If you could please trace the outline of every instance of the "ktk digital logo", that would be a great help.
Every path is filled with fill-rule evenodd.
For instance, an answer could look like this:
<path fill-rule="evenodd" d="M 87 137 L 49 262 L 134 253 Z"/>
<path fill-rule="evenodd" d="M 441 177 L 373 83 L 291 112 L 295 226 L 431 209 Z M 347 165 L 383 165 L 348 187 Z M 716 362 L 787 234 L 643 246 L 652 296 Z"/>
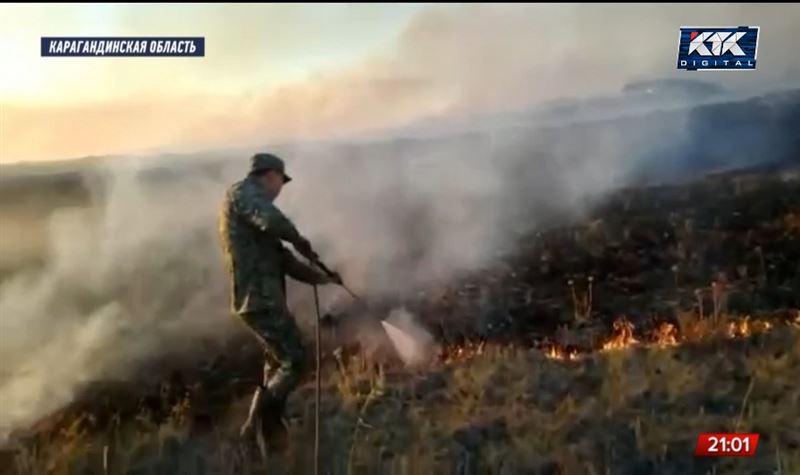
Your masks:
<path fill-rule="evenodd" d="M 740 26 L 738 27 L 681 27 L 677 68 L 691 71 L 750 70 L 755 70 L 759 31 L 759 26 Z"/>

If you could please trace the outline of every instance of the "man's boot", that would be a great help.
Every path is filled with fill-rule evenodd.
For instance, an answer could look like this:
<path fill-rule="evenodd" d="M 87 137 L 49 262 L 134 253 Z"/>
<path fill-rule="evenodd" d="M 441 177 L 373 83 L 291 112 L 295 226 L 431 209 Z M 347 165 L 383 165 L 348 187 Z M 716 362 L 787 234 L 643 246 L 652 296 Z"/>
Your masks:
<path fill-rule="evenodd" d="M 282 450 L 286 447 L 288 436 L 287 427 L 283 419 L 286 403 L 286 399 L 278 399 L 272 398 L 267 406 L 266 404 L 262 420 L 262 430 L 266 440 L 267 447 L 272 450 Z"/>
<path fill-rule="evenodd" d="M 263 436 L 269 448 L 279 449 L 285 445 L 287 433 L 286 427 L 283 421 L 283 414 L 285 409 L 286 399 L 275 399 L 266 388 L 259 386 L 253 396 L 247 419 L 240 430 L 240 436 L 244 442 L 257 444 L 259 435 Z M 261 434 L 256 433 L 260 428 Z"/>
<path fill-rule="evenodd" d="M 251 439 L 256 436 L 255 432 L 256 428 L 261 426 L 262 417 L 265 412 L 265 408 L 270 404 L 270 396 L 268 390 L 260 385 L 254 393 L 247 418 L 240 430 L 240 436 L 244 439 Z"/>
<path fill-rule="evenodd" d="M 257 456 L 264 460 L 267 454 L 264 444 L 263 435 L 258 433 L 262 425 L 262 414 L 269 395 L 267 390 L 260 385 L 253 394 L 247 418 L 240 430 L 240 443 L 245 459 L 254 460 Z"/>

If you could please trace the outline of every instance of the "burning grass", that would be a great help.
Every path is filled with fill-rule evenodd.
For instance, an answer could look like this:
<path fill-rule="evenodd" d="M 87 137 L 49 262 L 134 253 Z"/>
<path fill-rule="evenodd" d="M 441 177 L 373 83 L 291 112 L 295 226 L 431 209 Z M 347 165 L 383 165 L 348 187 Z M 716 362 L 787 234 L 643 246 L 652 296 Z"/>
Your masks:
<path fill-rule="evenodd" d="M 560 227 L 521 238 L 519 252 L 500 264 L 405 302 L 410 313 L 435 336 L 436 353 L 415 352 L 414 342 L 405 342 L 413 368 L 345 346 L 326 355 L 322 395 L 323 467 L 335 473 L 800 473 L 800 440 L 796 429 L 800 416 L 800 278 L 796 264 L 800 257 L 794 225 L 800 208 L 800 191 L 796 183 L 776 181 L 767 175 L 754 191 L 740 191 L 725 177 L 684 187 L 624 191 L 582 225 Z M 104 473 L 166 473 L 264 473 L 262 461 L 242 456 L 234 436 L 247 408 L 253 378 L 260 373 L 259 351 L 235 342 L 201 366 L 184 369 L 182 378 L 166 378 L 154 386 L 123 384 L 100 388 L 22 434 L 19 447 L 0 452 L 0 469 L 13 473 Z M 313 429 L 313 386 L 305 385 L 289 401 L 290 448 L 267 461 L 270 470 L 310 473 Z M 763 435 L 754 459 L 696 459 L 691 456 L 698 432 L 754 431 Z"/>
<path fill-rule="evenodd" d="M 614 333 L 612 337 L 602 345 L 602 350 L 613 350 L 626 348 L 639 343 L 639 340 L 634 337 L 634 325 L 626 319 L 622 318 L 614 321 L 613 326 Z"/>
<path fill-rule="evenodd" d="M 481 474 L 490 469 L 508 472 L 557 470 L 563 473 L 674 472 L 679 473 L 775 470 L 779 465 L 784 474 L 800 470 L 800 443 L 793 423 L 800 419 L 800 387 L 795 376 L 800 368 L 800 333 L 791 320 L 777 321 L 732 316 L 717 330 L 690 341 L 680 338 L 672 323 L 656 324 L 650 338 L 641 337 L 629 320 L 618 320 L 597 350 L 582 352 L 550 343 L 542 347 L 485 343 L 469 344 L 446 350 L 424 370 L 409 370 L 370 363 L 360 354 L 327 371 L 322 400 L 324 464 L 333 473 L 352 473 L 380 468 L 382 473 L 448 473 L 468 465 Z M 136 421 L 114 421 L 103 431 L 93 433 L 80 429 L 77 419 L 62 437 L 71 442 L 54 454 L 48 444 L 15 455 L 16 473 L 41 473 L 49 462 L 56 473 L 99 472 L 104 460 L 112 473 L 154 473 L 159 470 L 174 473 L 255 473 L 264 468 L 259 460 L 243 457 L 236 445 L 235 426 L 247 403 L 246 396 L 231 406 L 233 418 L 207 432 L 195 433 L 193 398 L 176 403 L 170 416 L 158 424 L 143 413 Z M 282 466 L 289 473 L 309 473 L 313 425 L 311 387 L 306 385 L 289 403 L 291 447 L 267 461 L 272 470 Z M 759 432 L 763 438 L 755 459 L 720 460 L 694 459 L 691 455 L 697 432 L 736 430 Z M 730 335 L 724 329 L 732 326 L 749 331 Z"/>
<path fill-rule="evenodd" d="M 670 348 L 689 342 L 697 342 L 722 338 L 726 339 L 745 338 L 770 331 L 775 325 L 766 319 L 753 319 L 749 316 L 737 318 L 727 318 L 715 325 L 700 321 L 686 320 L 689 327 L 687 333 L 691 338 L 683 340 L 675 323 L 664 321 L 657 322 L 641 332 L 642 336 L 638 337 L 636 327 L 624 316 L 613 321 L 611 334 L 604 339 L 597 348 L 581 348 L 577 346 L 548 340 L 530 345 L 538 349 L 548 358 L 558 360 L 573 361 L 586 357 L 597 351 L 603 352 L 629 349 L 635 347 Z M 483 355 L 487 341 L 479 341 L 446 347 L 439 356 L 439 361 L 446 365 L 464 361 Z M 788 326 L 798 326 L 795 318 L 786 318 L 781 322 Z"/>

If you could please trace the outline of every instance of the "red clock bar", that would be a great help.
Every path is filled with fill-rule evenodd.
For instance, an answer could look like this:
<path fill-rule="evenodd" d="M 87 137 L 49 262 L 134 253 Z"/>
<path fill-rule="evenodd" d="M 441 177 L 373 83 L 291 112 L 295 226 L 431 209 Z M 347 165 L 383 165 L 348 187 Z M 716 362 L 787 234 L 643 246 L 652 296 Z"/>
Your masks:
<path fill-rule="evenodd" d="M 754 455 L 758 446 L 759 434 L 755 433 L 701 433 L 698 437 L 697 444 L 695 450 L 695 456 L 700 457 L 748 457 Z"/>

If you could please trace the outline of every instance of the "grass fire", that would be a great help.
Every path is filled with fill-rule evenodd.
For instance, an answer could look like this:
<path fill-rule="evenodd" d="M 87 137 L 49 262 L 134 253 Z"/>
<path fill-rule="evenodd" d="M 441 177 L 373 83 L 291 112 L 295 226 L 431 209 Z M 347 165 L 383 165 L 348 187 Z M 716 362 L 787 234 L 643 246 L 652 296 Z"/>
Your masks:
<path fill-rule="evenodd" d="M 378 5 L 314 4 L 0 6 L 0 59 L 10 60 L 0 92 L 0 475 L 433 474 L 619 474 L 800 475 L 800 90 L 795 48 L 800 42 L 800 8 L 795 5 L 439 5 Z M 127 38 L 148 32 L 201 35 L 193 58 L 39 57 L 40 35 L 89 31 Z M 716 29 L 762 55 L 754 71 L 704 74 L 675 69 L 675 50 L 713 33 L 676 34 L 683 23 L 760 26 Z M 697 454 L 702 433 L 724 440 L 758 436 L 752 454 Z M 94 39 L 41 39 L 88 48 Z"/>
<path fill-rule="evenodd" d="M 714 176 L 685 186 L 633 190 L 641 200 L 620 206 L 622 194 L 610 196 L 588 220 L 604 223 L 606 240 L 588 247 L 581 220 L 520 236 L 520 248 L 487 267 L 406 297 L 403 302 L 374 299 L 366 307 L 340 303 L 329 309 L 330 329 L 324 336 L 321 410 L 323 462 L 334 474 L 380 466 L 384 470 L 465 470 L 465 465 L 481 472 L 501 467 L 513 473 L 530 466 L 539 471 L 632 471 L 765 470 L 778 464 L 785 474 L 800 466 L 796 433 L 800 392 L 795 376 L 800 364 L 800 312 L 797 299 L 797 269 L 786 260 L 796 252 L 796 235 L 785 227 L 787 213 L 797 212 L 798 182 L 781 180 L 771 172 Z M 233 437 L 237 415 L 246 409 L 247 389 L 257 374 L 257 349 L 242 335 L 232 335 L 230 342 L 199 358 L 176 360 L 129 381 L 95 381 L 84 386 L 72 402 L 11 435 L 15 442 L 3 451 L 5 468 L 21 473 L 92 471 L 104 466 L 116 474 L 134 470 L 203 471 L 259 471 L 260 461 L 243 457 Z M 311 470 L 307 455 L 313 422 L 313 388 L 309 381 L 288 402 L 289 447 L 268 460 L 269 465 L 297 473 Z M 720 462 L 689 457 L 697 432 L 747 430 L 762 434 L 765 449 L 752 459 Z M 724 287 L 701 270 L 714 251 L 707 240 L 726 242 L 733 260 L 714 263 L 733 270 Z M 700 216 L 711 212 L 720 217 L 734 210 L 754 218 L 752 222 L 710 220 L 687 235 L 681 214 Z M 720 191 L 743 179 L 763 183 L 750 193 L 737 196 Z M 642 239 L 665 239 L 646 234 L 661 225 L 671 234 L 661 245 L 642 246 Z M 365 328 L 364 320 L 379 326 L 382 331 L 362 331 L 356 338 L 348 328 Z M 360 314 L 386 315 L 379 325 Z M 770 200 L 768 215 L 753 213 Z M 623 229 L 612 228 L 620 215 L 625 216 Z M 587 282 L 594 284 L 589 309 Z M 564 274 L 573 282 L 564 294 Z M 682 274 L 676 287 L 674 267 Z M 539 266 L 546 254 L 549 267 Z M 713 278 L 722 279 L 719 266 Z"/>

